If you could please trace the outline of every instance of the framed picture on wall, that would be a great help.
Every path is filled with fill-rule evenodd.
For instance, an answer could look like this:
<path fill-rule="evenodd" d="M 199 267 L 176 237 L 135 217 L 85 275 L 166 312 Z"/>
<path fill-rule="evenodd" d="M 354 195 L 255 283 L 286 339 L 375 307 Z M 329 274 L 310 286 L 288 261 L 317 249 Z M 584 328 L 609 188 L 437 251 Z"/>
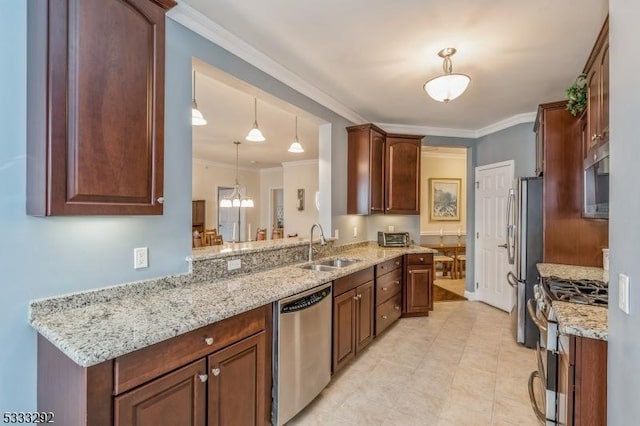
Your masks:
<path fill-rule="evenodd" d="M 429 178 L 429 201 L 430 221 L 460 221 L 461 178 Z"/>

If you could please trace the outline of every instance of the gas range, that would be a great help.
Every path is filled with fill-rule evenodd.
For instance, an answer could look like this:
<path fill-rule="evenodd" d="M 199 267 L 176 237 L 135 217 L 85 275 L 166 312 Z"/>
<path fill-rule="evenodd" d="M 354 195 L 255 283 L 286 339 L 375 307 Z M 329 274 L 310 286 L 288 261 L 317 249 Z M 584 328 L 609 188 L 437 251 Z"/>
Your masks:
<path fill-rule="evenodd" d="M 543 288 L 546 295 L 551 301 L 556 300 L 574 303 L 591 305 L 608 306 L 608 284 L 602 281 L 587 279 L 569 279 L 552 276 L 543 278 Z"/>

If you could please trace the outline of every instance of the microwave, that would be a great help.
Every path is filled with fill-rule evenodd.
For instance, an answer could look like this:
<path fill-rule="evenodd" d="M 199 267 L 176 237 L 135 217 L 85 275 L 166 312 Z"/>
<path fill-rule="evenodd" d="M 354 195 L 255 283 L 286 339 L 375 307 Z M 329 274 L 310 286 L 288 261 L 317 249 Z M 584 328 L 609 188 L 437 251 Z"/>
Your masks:
<path fill-rule="evenodd" d="M 610 171 L 609 156 L 609 143 L 606 143 L 587 155 L 587 157 L 584 162 L 584 198 L 583 217 L 590 218 L 609 218 L 609 175 Z"/>

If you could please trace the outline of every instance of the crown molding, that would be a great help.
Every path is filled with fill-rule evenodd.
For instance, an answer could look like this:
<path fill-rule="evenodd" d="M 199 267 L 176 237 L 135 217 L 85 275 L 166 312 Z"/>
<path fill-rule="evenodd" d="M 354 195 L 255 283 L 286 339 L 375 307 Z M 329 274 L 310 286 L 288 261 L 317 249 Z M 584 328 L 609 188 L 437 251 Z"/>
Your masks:
<path fill-rule="evenodd" d="M 405 125 L 389 123 L 373 123 L 388 133 L 409 134 L 417 135 L 434 136 L 454 137 L 465 138 L 475 138 L 476 131 L 472 130 L 459 129 L 414 125 Z"/>
<path fill-rule="evenodd" d="M 537 112 L 535 111 L 533 112 L 523 113 L 512 116 L 477 130 L 476 131 L 476 138 L 486 136 L 516 125 L 525 123 L 534 122 L 536 118 Z"/>
<path fill-rule="evenodd" d="M 309 160 L 303 160 L 295 161 L 283 162 L 281 163 L 283 167 L 293 167 L 298 166 L 313 165 L 317 165 L 319 164 L 318 159 L 313 159 Z"/>
<path fill-rule="evenodd" d="M 258 171 L 262 174 L 263 173 L 281 172 L 283 171 L 283 167 L 281 166 L 276 166 L 278 167 L 263 168 Z"/>
<path fill-rule="evenodd" d="M 339 115 L 354 123 L 366 123 L 368 120 L 316 87 L 249 44 L 200 12 L 183 2 L 181 2 L 167 13 L 168 17 L 212 42 L 297 91 Z"/>
<path fill-rule="evenodd" d="M 431 157 L 431 158 L 452 159 L 466 159 L 467 157 L 466 153 L 451 153 L 432 151 L 422 150 L 421 152 L 422 156 Z"/>

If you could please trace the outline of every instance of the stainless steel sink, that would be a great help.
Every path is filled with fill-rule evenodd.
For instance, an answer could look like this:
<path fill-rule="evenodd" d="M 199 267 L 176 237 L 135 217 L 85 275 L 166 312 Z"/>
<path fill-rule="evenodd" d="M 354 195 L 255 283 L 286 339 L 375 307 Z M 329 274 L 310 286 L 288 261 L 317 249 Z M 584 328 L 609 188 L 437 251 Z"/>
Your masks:
<path fill-rule="evenodd" d="M 362 261 L 359 259 L 337 258 L 338 259 L 333 259 L 322 261 L 316 262 L 316 264 L 329 266 L 337 268 L 341 268 L 352 265 L 353 264 Z"/>
<path fill-rule="evenodd" d="M 332 266 L 322 264 L 318 264 L 314 263 L 315 264 L 306 264 L 299 267 L 302 269 L 306 269 L 316 271 L 329 272 L 334 271 L 339 268 Z"/>

